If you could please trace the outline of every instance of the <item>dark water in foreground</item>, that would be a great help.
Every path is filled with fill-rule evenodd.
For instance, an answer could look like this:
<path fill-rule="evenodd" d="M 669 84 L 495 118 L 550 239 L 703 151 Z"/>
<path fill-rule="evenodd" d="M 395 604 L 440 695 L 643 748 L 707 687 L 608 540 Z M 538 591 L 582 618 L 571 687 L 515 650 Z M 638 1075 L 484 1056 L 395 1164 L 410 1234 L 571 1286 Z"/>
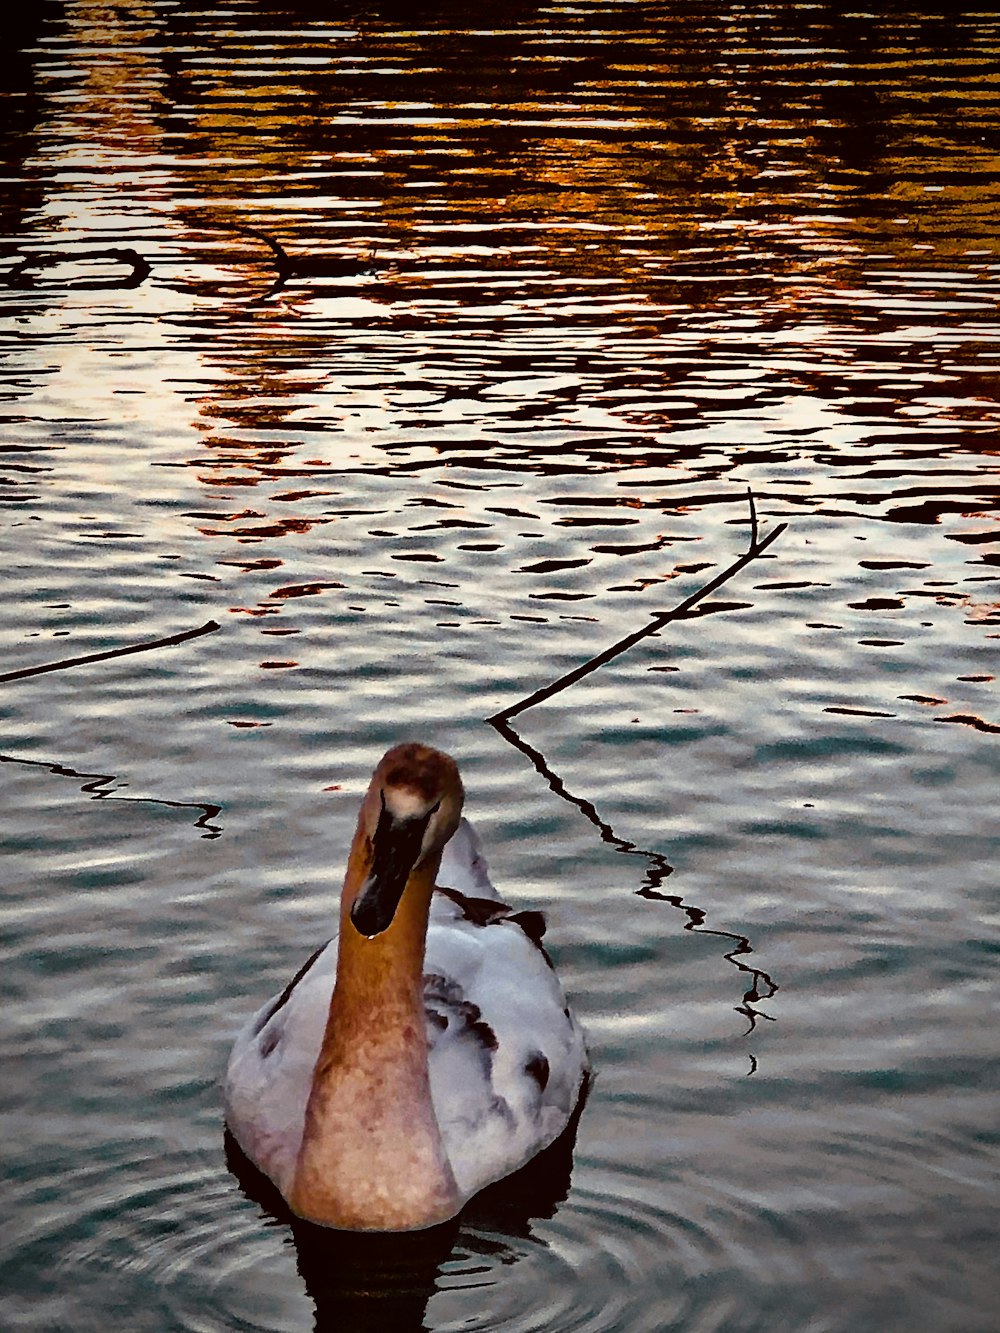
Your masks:
<path fill-rule="evenodd" d="M 832 4 L 590 3 L 383 6 L 65 2 L 26 6 L 5 56 L 0 197 L 2 673 L 217 621 L 219 632 L 150 654 L 2 684 L 3 1327 L 27 1330 L 413 1329 L 974 1333 L 997 1328 L 997 709 L 1000 23 L 984 6 L 877 6 L 879 18 Z M 244 1197 L 225 1167 L 218 1082 L 235 1027 L 326 936 L 359 794 L 386 744 L 419 735 L 457 754 L 496 880 L 509 898 L 547 910 L 552 950 L 590 1038 L 597 1079 L 579 1130 L 574 1169 L 529 1203 L 476 1215 L 413 1276 L 320 1253 Z M 524 753 L 482 720 L 683 599 L 745 546 L 749 485 L 779 541 L 701 609 L 516 721 Z"/>

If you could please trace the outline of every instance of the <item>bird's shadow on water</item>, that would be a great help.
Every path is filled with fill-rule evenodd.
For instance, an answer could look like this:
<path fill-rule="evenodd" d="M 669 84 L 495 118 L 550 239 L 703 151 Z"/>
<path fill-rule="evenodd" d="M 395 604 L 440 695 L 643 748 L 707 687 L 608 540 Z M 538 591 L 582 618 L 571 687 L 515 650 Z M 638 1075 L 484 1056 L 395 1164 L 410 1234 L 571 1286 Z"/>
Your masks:
<path fill-rule="evenodd" d="M 567 1127 L 556 1141 L 515 1174 L 486 1188 L 473 1198 L 454 1221 L 421 1231 L 398 1233 L 350 1233 L 316 1225 L 294 1217 L 275 1185 L 250 1162 L 229 1131 L 225 1131 L 225 1159 L 243 1194 L 263 1211 L 272 1225 L 287 1228 L 286 1240 L 295 1247 L 297 1268 L 315 1308 L 315 1333 L 429 1333 L 427 1305 L 440 1286 L 439 1279 L 449 1261 L 475 1259 L 476 1265 L 504 1266 L 515 1263 L 524 1247 L 510 1243 L 532 1239 L 534 1222 L 552 1218 L 569 1193 L 578 1124 L 589 1092 L 588 1081 Z"/>

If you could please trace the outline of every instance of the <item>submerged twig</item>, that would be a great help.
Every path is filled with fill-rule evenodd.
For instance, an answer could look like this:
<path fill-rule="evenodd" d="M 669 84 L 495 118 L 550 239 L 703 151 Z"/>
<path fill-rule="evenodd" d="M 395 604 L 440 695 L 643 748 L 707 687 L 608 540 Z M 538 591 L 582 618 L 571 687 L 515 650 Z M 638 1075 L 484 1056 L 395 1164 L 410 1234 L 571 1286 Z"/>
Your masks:
<path fill-rule="evenodd" d="M 95 291 L 138 288 L 154 271 L 151 262 L 132 247 L 114 247 L 79 251 L 69 247 L 29 255 L 21 259 L 5 273 L 0 274 L 0 283 L 16 289 L 31 289 L 43 286 L 58 286 L 56 282 L 45 282 L 45 271 L 66 264 L 106 260 L 128 266 L 124 276 L 85 274 L 63 285 L 81 291 Z M 279 241 L 267 233 L 248 226 L 225 226 L 226 230 L 258 240 L 270 249 L 277 276 L 266 296 L 275 295 L 292 277 L 337 278 L 375 276 L 374 252 L 370 251 L 366 260 L 339 256 L 293 256 L 286 251 Z"/>
<path fill-rule="evenodd" d="M 61 660 L 0 674 L 0 683 L 6 682 L 132 654 L 176 645 L 199 636 L 216 631 L 221 627 L 217 622 L 210 620 L 196 628 L 180 632 L 170 636 L 123 647 Z"/>
<path fill-rule="evenodd" d="M 780 523 L 762 538 L 758 537 L 757 515 L 752 492 L 748 489 L 751 525 L 750 543 L 745 553 L 725 569 L 671 610 L 657 613 L 647 625 L 621 639 L 602 652 L 516 703 L 499 711 L 486 720 L 495 727 L 568 687 L 619 655 L 640 640 L 654 634 L 669 622 L 683 617 L 694 605 L 726 582 L 753 560 L 760 556 L 787 527 L 787 523 Z"/>
<path fill-rule="evenodd" d="M 206 839 L 217 839 L 223 831 L 221 824 L 212 822 L 222 813 L 222 806 L 213 803 L 176 800 L 153 797 L 124 796 L 120 794 L 122 784 L 113 786 L 120 781 L 115 775 L 86 773 L 59 762 L 26 759 L 0 753 L 0 764 L 9 764 L 44 770 L 56 776 L 82 779 L 79 790 L 94 800 L 110 799 L 140 804 L 154 804 L 176 809 L 202 812 L 192 823 L 195 828 L 203 831 L 201 836 Z"/>
<path fill-rule="evenodd" d="M 686 918 L 684 929 L 701 935 L 713 935 L 734 945 L 723 954 L 724 959 L 749 978 L 749 984 L 736 1011 L 748 1020 L 747 1036 L 755 1030 L 758 1018 L 774 1022 L 774 1016 L 754 1006 L 775 996 L 779 987 L 766 971 L 742 960 L 754 952 L 749 938 L 738 933 L 708 926 L 706 910 L 684 900 L 683 896 L 665 892 L 662 885 L 673 872 L 673 867 L 662 853 L 643 848 L 617 834 L 611 824 L 603 819 L 592 802 L 571 792 L 563 780 L 550 766 L 542 753 L 529 744 L 505 720 L 494 723 L 501 736 L 525 755 L 555 794 L 577 808 L 598 830 L 603 841 L 621 853 L 646 859 L 647 868 L 643 884 L 635 892 L 636 896 L 666 903 L 683 913 Z M 756 1070 L 756 1060 L 751 1056 L 751 1074 Z"/>
<path fill-rule="evenodd" d="M 71 285 L 77 290 L 104 290 L 136 288 L 144 282 L 152 270 L 148 261 L 133 248 L 115 247 L 85 251 L 75 251 L 71 248 L 30 255 L 19 262 L 0 279 L 13 288 L 28 289 L 37 286 L 34 274 L 42 274 L 46 269 L 73 262 L 107 260 L 127 265 L 130 271 L 126 276 L 118 279 L 94 277 L 76 281 Z"/>
<path fill-rule="evenodd" d="M 274 296 L 292 277 L 317 278 L 343 278 L 367 276 L 374 276 L 374 255 L 370 253 L 367 263 L 353 257 L 333 256 L 291 256 L 277 239 L 267 233 L 248 226 L 241 225 L 226 229 L 261 241 L 272 251 L 277 277 L 265 295 L 254 300 L 261 300 Z"/>

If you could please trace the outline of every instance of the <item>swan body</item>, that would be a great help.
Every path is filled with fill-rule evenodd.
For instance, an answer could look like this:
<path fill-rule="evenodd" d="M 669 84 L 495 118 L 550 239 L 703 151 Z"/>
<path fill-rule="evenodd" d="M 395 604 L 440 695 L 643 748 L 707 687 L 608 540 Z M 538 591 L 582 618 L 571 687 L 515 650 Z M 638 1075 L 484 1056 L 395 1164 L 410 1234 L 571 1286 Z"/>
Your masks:
<path fill-rule="evenodd" d="M 578 1103 L 589 1067 L 583 1037 L 540 940 L 544 927 L 540 913 L 512 911 L 492 886 L 476 835 L 461 813 L 462 789 L 454 761 L 427 746 L 403 745 L 389 751 L 376 770 L 361 809 L 342 894 L 339 935 L 316 952 L 282 993 L 256 1013 L 236 1039 L 226 1075 L 226 1120 L 242 1150 L 276 1185 L 294 1212 L 314 1222 L 350 1230 L 415 1230 L 452 1218 L 482 1188 L 522 1167 L 561 1134 Z"/>

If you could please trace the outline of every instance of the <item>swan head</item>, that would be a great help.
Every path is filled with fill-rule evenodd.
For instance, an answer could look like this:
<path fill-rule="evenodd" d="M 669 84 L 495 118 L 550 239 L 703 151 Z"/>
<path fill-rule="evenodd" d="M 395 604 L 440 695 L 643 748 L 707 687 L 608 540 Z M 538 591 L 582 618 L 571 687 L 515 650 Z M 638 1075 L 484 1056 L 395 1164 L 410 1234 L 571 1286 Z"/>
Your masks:
<path fill-rule="evenodd" d="M 384 932 L 392 923 L 412 872 L 433 862 L 432 875 L 437 871 L 436 860 L 459 824 L 464 794 L 456 763 L 450 756 L 423 744 L 411 743 L 390 748 L 377 766 L 360 810 L 359 827 L 367 854 L 367 870 L 350 908 L 350 919 L 356 930 L 368 938 Z"/>

